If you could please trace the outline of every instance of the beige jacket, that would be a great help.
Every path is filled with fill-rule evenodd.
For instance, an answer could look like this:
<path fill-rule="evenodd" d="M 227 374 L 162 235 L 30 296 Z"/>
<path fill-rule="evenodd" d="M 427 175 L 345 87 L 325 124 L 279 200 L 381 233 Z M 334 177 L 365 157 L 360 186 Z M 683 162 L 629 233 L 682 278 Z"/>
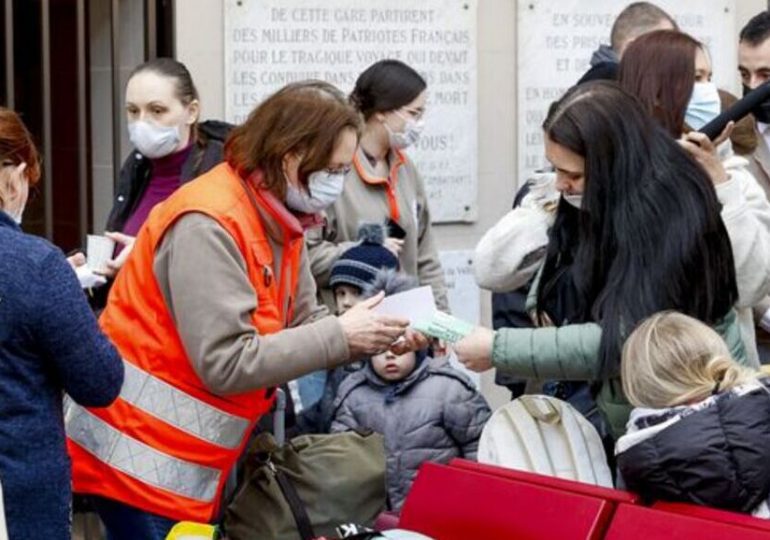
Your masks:
<path fill-rule="evenodd" d="M 426 192 L 421 178 L 412 162 L 402 152 L 391 152 L 389 159 L 391 166 L 390 179 L 374 177 L 372 165 L 360 147 L 354 158 L 353 167 L 347 177 L 342 195 L 326 212 L 326 222 L 323 227 L 308 231 L 306 235 L 312 272 L 321 291 L 323 302 L 333 310 L 335 306 L 332 292 L 328 286 L 331 267 L 344 251 L 356 245 L 359 225 L 363 222 L 385 222 L 390 218 L 397 222 L 406 232 L 405 242 L 400 257 L 401 270 L 418 278 L 421 284 L 431 286 L 439 309 L 448 312 L 449 308 L 444 278 L 433 236 Z"/>
<path fill-rule="evenodd" d="M 180 337 L 194 368 L 204 383 L 213 393 L 224 395 L 279 385 L 316 370 L 333 368 L 346 362 L 350 356 L 347 341 L 337 318 L 328 316 L 328 309 L 318 305 L 315 283 L 309 269 L 307 253 L 303 252 L 294 306 L 294 316 L 286 329 L 272 335 L 259 335 L 251 320 L 251 314 L 257 307 L 257 296 L 248 278 L 245 261 L 234 240 L 215 220 L 198 212 L 183 215 L 169 230 L 156 251 L 153 270 Z M 274 256 L 274 275 L 279 275 L 283 251 L 279 226 L 265 214 L 261 214 Z"/>
<path fill-rule="evenodd" d="M 749 169 L 757 181 L 764 191 L 766 197 L 770 201 L 770 149 L 764 136 L 761 132 L 757 136 L 758 143 L 755 151 L 751 156 L 747 156 L 749 160 Z M 754 315 L 755 321 L 759 322 L 763 315 L 770 310 L 770 297 L 766 297 L 754 307 Z M 767 339 L 768 335 L 763 335 L 764 348 L 768 348 Z"/>
<path fill-rule="evenodd" d="M 749 160 L 749 170 L 763 189 L 768 199 L 770 199 L 770 150 L 763 134 L 758 134 L 758 142 L 756 150 L 751 156 L 747 156 Z"/>

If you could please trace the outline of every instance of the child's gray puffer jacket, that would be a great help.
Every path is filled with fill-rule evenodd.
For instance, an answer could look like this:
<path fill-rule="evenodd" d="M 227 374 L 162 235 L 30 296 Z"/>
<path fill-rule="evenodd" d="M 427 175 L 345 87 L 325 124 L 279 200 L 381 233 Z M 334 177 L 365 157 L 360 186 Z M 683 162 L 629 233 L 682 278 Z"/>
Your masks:
<path fill-rule="evenodd" d="M 490 415 L 490 410 L 485 400 L 467 376 L 450 366 L 447 360 L 427 358 L 404 381 L 389 383 L 379 378 L 368 361 L 364 368 L 348 376 L 340 387 L 334 408 L 335 412 L 331 432 L 371 430 L 383 434 L 386 448 L 388 493 L 391 507 L 396 510 L 400 509 L 421 463 L 428 461 L 445 463 L 456 457 L 475 459 L 480 435 L 483 427 Z"/>

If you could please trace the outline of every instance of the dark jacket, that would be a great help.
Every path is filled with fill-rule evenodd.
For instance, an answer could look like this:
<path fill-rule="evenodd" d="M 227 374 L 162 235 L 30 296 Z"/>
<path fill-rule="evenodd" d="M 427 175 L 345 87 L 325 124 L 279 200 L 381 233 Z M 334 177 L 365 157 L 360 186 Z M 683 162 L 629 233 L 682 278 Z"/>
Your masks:
<path fill-rule="evenodd" d="M 101 332 L 80 288 L 77 278 L 61 251 L 44 240 L 24 233 L 4 212 L 0 211 L 0 475 L 10 539 L 53 540 L 70 539 L 69 522 L 71 495 L 71 472 L 65 444 L 62 404 L 64 391 L 82 406 L 106 406 L 118 396 L 123 380 L 123 365 L 117 352 Z"/>
<path fill-rule="evenodd" d="M 405 379 L 397 383 L 389 383 L 379 378 L 368 361 L 364 368 L 349 375 L 341 385 L 335 405 L 335 416 L 331 432 L 372 430 L 384 435 L 387 460 L 386 471 L 390 504 L 395 510 L 400 508 L 409 490 L 420 465 L 427 461 L 445 463 L 456 457 L 475 459 L 481 432 L 491 413 L 485 400 L 466 376 L 450 366 L 446 360 L 427 358 Z"/>
<path fill-rule="evenodd" d="M 609 45 L 601 45 L 593 52 L 590 64 L 590 68 L 580 79 L 577 83 L 578 85 L 586 82 L 598 80 L 616 80 L 619 68 L 619 59 L 616 52 Z"/>
<path fill-rule="evenodd" d="M 519 289 L 508 292 L 492 292 L 492 319 L 493 329 L 497 330 L 501 328 L 530 328 L 534 327 L 533 321 L 526 311 L 526 302 L 529 290 L 530 283 Z M 500 371 L 496 371 L 495 376 L 496 384 L 507 387 L 511 391 L 513 400 L 525 393 L 526 380 L 511 376 Z M 512 208 L 517 208 L 530 190 L 530 183 L 526 182 L 516 193 Z"/>
<path fill-rule="evenodd" d="M 106 225 L 106 231 L 122 232 L 127 221 L 141 200 L 150 180 L 152 171 L 151 161 L 136 150 L 132 150 L 122 166 L 118 183 L 115 192 L 114 201 Z M 181 174 L 181 183 L 185 183 L 203 174 L 223 161 L 224 143 L 226 138 L 233 126 L 224 122 L 210 120 L 198 124 L 198 140 L 195 147 L 184 164 Z M 110 279 L 106 285 L 94 290 L 90 302 L 93 309 L 98 312 L 106 306 L 108 294 L 112 284 Z"/>
<path fill-rule="evenodd" d="M 681 501 L 741 512 L 750 512 L 767 499 L 770 492 L 770 395 L 766 381 L 741 390 L 726 392 L 691 407 L 679 407 L 640 414 L 638 408 L 632 416 L 631 429 L 636 429 L 619 440 L 617 462 L 623 478 L 628 488 L 639 493 L 647 500 Z"/>
<path fill-rule="evenodd" d="M 618 62 L 608 61 L 604 61 L 593 65 L 589 69 L 579 80 L 576 84 L 581 84 L 592 81 L 603 80 L 616 80 L 619 68 Z"/>

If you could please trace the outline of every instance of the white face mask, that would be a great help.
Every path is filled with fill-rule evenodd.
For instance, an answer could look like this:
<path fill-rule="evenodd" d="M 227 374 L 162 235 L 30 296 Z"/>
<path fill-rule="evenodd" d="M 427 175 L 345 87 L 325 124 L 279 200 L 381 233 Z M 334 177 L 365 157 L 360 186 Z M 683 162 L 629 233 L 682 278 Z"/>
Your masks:
<path fill-rule="evenodd" d="M 178 145 L 181 139 L 179 131 L 179 126 L 161 126 L 142 120 L 139 120 L 128 123 L 129 137 L 132 144 L 145 156 L 149 158 L 158 158 L 166 156 L 174 152 Z"/>
<path fill-rule="evenodd" d="M 345 173 L 331 173 L 325 170 L 321 170 L 310 174 L 308 180 L 308 190 L 297 188 L 290 181 L 287 186 L 286 205 L 295 211 L 307 214 L 314 214 L 320 212 L 335 202 L 342 192 L 344 187 Z"/>
<path fill-rule="evenodd" d="M 575 208 L 580 209 L 582 208 L 582 202 L 583 194 L 563 194 L 562 196 L 566 202 Z"/>
<path fill-rule="evenodd" d="M 424 128 L 424 122 L 421 120 L 418 121 L 413 118 L 402 115 L 398 110 L 394 112 L 404 120 L 405 124 L 402 132 L 394 132 L 385 121 L 384 125 L 389 135 L 390 147 L 397 149 L 404 149 L 416 143 L 419 139 Z"/>

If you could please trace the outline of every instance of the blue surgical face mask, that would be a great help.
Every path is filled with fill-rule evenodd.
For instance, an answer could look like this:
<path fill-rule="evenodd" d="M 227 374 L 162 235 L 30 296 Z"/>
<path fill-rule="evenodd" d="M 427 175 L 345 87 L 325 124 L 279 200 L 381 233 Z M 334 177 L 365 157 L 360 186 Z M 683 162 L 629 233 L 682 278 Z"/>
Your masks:
<path fill-rule="evenodd" d="M 719 115 L 721 108 L 721 103 L 718 91 L 716 85 L 712 82 L 696 82 L 685 113 L 685 121 L 688 126 L 695 130 L 699 130 Z"/>

